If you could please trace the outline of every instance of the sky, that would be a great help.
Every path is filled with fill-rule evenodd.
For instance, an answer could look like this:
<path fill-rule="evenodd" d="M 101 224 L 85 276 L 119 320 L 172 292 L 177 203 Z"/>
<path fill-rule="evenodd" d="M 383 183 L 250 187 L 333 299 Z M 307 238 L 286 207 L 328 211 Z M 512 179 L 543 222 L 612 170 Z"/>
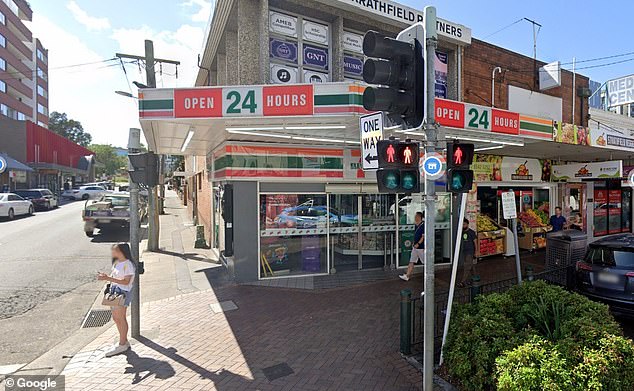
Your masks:
<path fill-rule="evenodd" d="M 214 0 L 29 0 L 33 11 L 32 30 L 49 51 L 49 111 L 65 112 L 72 118 L 78 120 L 93 137 L 93 142 L 126 146 L 129 127 L 139 127 L 136 100 L 115 94 L 116 89 L 136 94 L 135 86 L 128 84 L 120 62 L 101 62 L 113 58 L 116 52 L 143 55 L 145 38 L 154 40 L 156 57 L 181 61 L 177 79 L 174 65 L 164 65 L 162 75 L 157 73 L 157 87 L 185 87 L 193 85 L 197 69 L 197 56 L 201 51 L 205 32 Z M 431 0 L 425 3 L 419 0 L 402 0 L 399 2 L 417 9 L 429 4 L 436 6 L 439 17 L 470 27 L 475 37 L 529 56 L 533 54 L 533 25 L 521 18 L 531 19 L 542 25 L 537 36 L 537 57 L 543 62 L 560 61 L 569 69 L 574 56 L 578 62 L 578 72 L 600 82 L 634 73 L 634 54 L 598 61 L 583 61 L 603 57 L 634 52 L 630 31 L 634 6 L 630 0 L 596 1 L 532 0 L 528 1 L 488 0 Z M 129 81 L 145 82 L 145 75 L 136 64 L 124 64 Z M 72 67 L 67 66 L 87 63 L 92 64 Z M 618 61 L 616 65 L 600 66 Z"/>

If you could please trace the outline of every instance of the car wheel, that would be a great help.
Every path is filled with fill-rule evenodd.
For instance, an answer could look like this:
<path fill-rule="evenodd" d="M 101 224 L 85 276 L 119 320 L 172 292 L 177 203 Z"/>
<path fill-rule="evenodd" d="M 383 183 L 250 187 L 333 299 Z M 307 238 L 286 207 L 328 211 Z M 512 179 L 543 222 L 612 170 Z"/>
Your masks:
<path fill-rule="evenodd" d="M 94 233 L 94 231 L 85 231 L 86 236 L 89 237 L 93 237 Z"/>
<path fill-rule="evenodd" d="M 15 217 L 14 211 L 12 208 L 8 210 L 8 215 L 7 215 L 9 220 L 13 220 Z"/>
<path fill-rule="evenodd" d="M 89 194 L 83 194 L 81 198 L 83 200 L 88 200 L 89 198 Z"/>
<path fill-rule="evenodd" d="M 33 215 L 34 209 L 32 205 L 30 207 L 29 205 L 28 214 L 29 215 Z"/>
<path fill-rule="evenodd" d="M 50 202 L 51 201 L 47 202 L 46 206 L 46 210 L 48 211 L 52 209 Z"/>

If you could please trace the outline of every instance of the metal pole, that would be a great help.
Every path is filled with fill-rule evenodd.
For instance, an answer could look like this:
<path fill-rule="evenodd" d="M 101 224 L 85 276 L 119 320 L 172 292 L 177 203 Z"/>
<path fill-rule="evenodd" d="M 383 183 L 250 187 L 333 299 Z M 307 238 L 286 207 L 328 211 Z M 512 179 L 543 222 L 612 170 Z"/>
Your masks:
<path fill-rule="evenodd" d="M 160 223 L 159 218 L 157 186 L 148 188 L 148 232 L 147 251 L 157 251 L 159 248 Z M 145 62 L 147 87 L 152 88 L 156 88 L 156 81 L 154 64 L 155 60 L 154 54 L 153 41 L 149 40 L 145 40 Z"/>
<path fill-rule="evenodd" d="M 499 67 L 495 67 L 492 72 L 492 92 L 491 103 L 492 107 L 495 107 L 495 75 L 496 71 L 500 72 L 501 74 L 502 70 L 501 67 L 497 66 Z"/>
<path fill-rule="evenodd" d="M 572 84 L 572 118 L 571 122 L 574 126 L 575 122 L 575 114 L 576 88 L 576 74 L 575 70 L 576 64 L 576 59 L 577 58 L 573 57 L 572 64 L 572 71 L 573 75 Z M 584 125 L 581 122 L 580 125 Z"/>
<path fill-rule="evenodd" d="M 514 239 L 515 253 L 516 268 L 518 281 L 518 285 L 522 283 L 522 276 L 520 260 L 518 240 L 517 227 L 517 218 L 513 219 L 512 219 Z M 509 189 L 510 192 L 513 192 L 515 198 L 515 194 L 513 190 L 514 189 Z M 520 202 L 520 211 L 522 206 Z"/>
<path fill-rule="evenodd" d="M 425 233 L 424 242 L 425 246 L 424 287 L 424 321 L 423 344 L 423 390 L 433 390 L 434 346 L 434 329 L 435 297 L 434 293 L 435 275 L 435 237 L 436 203 L 435 180 L 431 179 L 425 175 Z M 424 17 L 425 31 L 426 69 L 427 73 L 425 87 L 426 91 L 425 102 L 426 100 L 425 131 L 426 138 L 425 151 L 427 155 L 435 152 L 437 140 L 437 130 L 435 126 L 434 115 L 435 87 L 434 89 L 435 71 L 434 66 L 437 44 L 436 21 L 436 8 L 431 6 L 426 6 Z"/>
<path fill-rule="evenodd" d="M 129 221 L 130 236 L 129 241 L 134 264 L 135 264 L 135 282 L 132 288 L 131 317 L 131 336 L 137 339 L 140 335 L 140 274 L 139 265 L 140 259 L 139 255 L 140 229 L 139 204 L 139 185 L 130 180 L 129 186 L 130 200 L 130 223 Z M 129 130 L 128 153 L 135 153 L 139 151 L 140 145 L 140 129 L 132 128 Z"/>
<path fill-rule="evenodd" d="M 461 199 L 460 204 L 458 226 L 456 237 L 456 243 L 455 243 L 453 259 L 449 293 L 442 340 L 440 360 L 439 365 L 442 365 L 443 361 L 443 349 L 445 344 L 450 322 L 452 308 L 455 288 L 455 283 L 458 270 L 458 264 L 462 231 L 461 226 L 464 219 L 467 196 L 464 194 L 460 194 Z"/>

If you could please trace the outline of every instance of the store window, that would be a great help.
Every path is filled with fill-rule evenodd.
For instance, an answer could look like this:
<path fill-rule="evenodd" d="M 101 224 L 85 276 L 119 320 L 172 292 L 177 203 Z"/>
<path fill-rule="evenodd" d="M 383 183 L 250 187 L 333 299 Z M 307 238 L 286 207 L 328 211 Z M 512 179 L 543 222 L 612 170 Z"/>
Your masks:
<path fill-rule="evenodd" d="M 326 194 L 261 194 L 260 201 L 260 278 L 326 273 L 328 272 L 327 232 L 329 224 L 337 222 L 338 216 L 328 209 Z"/>
<path fill-rule="evenodd" d="M 624 232 L 631 232 L 631 197 L 632 193 L 631 189 L 621 187 L 621 181 L 599 181 L 594 183 L 594 237 Z"/>

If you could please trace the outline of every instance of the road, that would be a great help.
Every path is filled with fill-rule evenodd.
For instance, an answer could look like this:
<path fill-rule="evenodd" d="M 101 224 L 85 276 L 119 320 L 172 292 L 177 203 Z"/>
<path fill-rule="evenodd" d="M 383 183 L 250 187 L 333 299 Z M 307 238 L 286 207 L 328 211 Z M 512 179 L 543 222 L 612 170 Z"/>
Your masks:
<path fill-rule="evenodd" d="M 94 238 L 87 238 L 83 231 L 83 223 L 80 216 L 84 202 L 71 202 L 51 211 L 39 212 L 32 216 L 19 218 L 13 221 L 0 220 L 0 264 L 2 280 L 0 284 L 0 365 L 24 363 L 32 360 L 77 330 L 100 290 L 102 283 L 94 282 L 97 271 L 110 271 L 110 247 L 113 243 L 126 240 L 127 232 L 97 233 Z"/>

